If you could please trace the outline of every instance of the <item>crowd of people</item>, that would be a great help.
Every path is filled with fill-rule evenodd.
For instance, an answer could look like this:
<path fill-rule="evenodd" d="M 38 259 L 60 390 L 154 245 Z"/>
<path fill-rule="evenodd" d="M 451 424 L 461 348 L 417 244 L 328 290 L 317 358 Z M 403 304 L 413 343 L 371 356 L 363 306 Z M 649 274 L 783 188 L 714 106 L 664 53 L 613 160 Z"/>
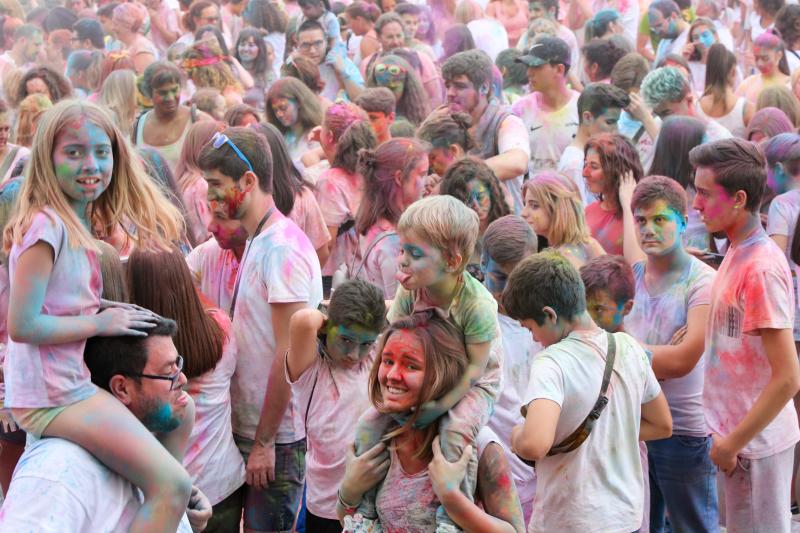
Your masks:
<path fill-rule="evenodd" d="M 101 0 L 0 0 L 0 355 L 3 361 L 0 418 L 0 533 L 41 532 L 518 532 L 788 533 L 800 530 L 799 404 L 800 139 L 800 5 L 777 0 Z"/>

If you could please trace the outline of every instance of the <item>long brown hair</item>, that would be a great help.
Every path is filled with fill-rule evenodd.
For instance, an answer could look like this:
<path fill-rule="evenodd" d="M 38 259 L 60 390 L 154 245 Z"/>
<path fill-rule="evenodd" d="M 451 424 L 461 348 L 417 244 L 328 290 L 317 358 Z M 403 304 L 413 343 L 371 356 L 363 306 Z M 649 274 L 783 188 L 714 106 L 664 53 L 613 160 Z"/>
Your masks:
<path fill-rule="evenodd" d="M 222 327 L 211 315 L 216 309 L 208 303 L 204 304 L 194 284 L 191 274 L 183 256 L 176 247 L 169 251 L 143 251 L 136 248 L 129 256 L 127 268 L 127 283 L 132 303 L 142 306 L 164 317 L 176 320 L 179 329 L 173 339 L 178 352 L 184 357 L 184 372 L 188 378 L 197 377 L 213 369 L 221 358 L 226 335 Z"/>
<path fill-rule="evenodd" d="M 638 153 L 634 145 L 625 137 L 619 134 L 602 133 L 592 137 L 586 144 L 584 154 L 588 154 L 588 150 L 595 150 L 598 154 L 606 182 L 605 191 L 600 195 L 602 199 L 608 197 L 615 208 L 617 218 L 622 218 L 622 208 L 620 204 L 618 193 L 619 185 L 622 175 L 629 171 L 632 172 L 634 180 L 638 183 L 643 177 L 644 173 Z"/>
<path fill-rule="evenodd" d="M 369 377 L 369 390 L 370 400 L 378 411 L 383 412 L 383 400 L 378 375 L 382 360 L 382 353 L 389 338 L 396 332 L 402 330 L 412 333 L 418 337 L 423 347 L 425 362 L 425 375 L 421 386 L 418 401 L 406 423 L 385 435 L 384 439 L 389 440 L 411 430 L 418 416 L 421 406 L 426 402 L 438 399 L 454 387 L 466 370 L 468 362 L 463 335 L 453 326 L 431 311 L 417 312 L 393 322 L 383 333 L 375 352 L 376 356 Z M 423 436 L 414 456 L 428 460 L 432 457 L 431 443 L 438 434 L 438 424 L 433 423 L 423 429 Z"/>

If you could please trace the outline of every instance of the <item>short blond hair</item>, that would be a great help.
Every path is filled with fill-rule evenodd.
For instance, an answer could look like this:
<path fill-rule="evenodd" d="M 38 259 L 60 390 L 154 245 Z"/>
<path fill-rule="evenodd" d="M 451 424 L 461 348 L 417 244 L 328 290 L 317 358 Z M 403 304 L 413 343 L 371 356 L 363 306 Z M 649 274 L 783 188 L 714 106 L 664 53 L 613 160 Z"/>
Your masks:
<path fill-rule="evenodd" d="M 548 214 L 550 221 L 548 244 L 553 247 L 565 245 L 584 244 L 590 241 L 590 233 L 585 220 L 584 207 L 579 191 L 571 179 L 554 171 L 545 171 L 537 174 L 525 184 L 523 194 L 528 193 Z"/>
<path fill-rule="evenodd" d="M 397 227 L 399 233 L 413 232 L 417 236 L 439 250 L 448 259 L 453 258 L 457 253 L 463 258 L 459 267 L 459 272 L 463 270 L 473 254 L 479 234 L 479 219 L 476 213 L 454 197 L 443 195 L 437 195 L 424 198 L 415 202 L 401 215 Z"/>

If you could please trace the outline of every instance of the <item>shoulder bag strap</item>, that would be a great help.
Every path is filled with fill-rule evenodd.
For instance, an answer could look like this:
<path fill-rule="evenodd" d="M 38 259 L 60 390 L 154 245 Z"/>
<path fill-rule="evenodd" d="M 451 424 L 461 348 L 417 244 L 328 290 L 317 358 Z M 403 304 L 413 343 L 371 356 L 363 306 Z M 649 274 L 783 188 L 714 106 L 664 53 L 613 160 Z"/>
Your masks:
<path fill-rule="evenodd" d="M 606 394 L 612 373 L 615 360 L 616 350 L 616 344 L 614 335 L 607 332 L 608 346 L 608 350 L 600 394 L 594 406 L 581 425 L 571 434 L 560 443 L 552 447 L 547 455 L 550 456 L 572 451 L 579 447 L 588 437 L 608 402 Z"/>
<path fill-rule="evenodd" d="M 357 277 L 363 269 L 370 254 L 377 244 L 385 238 L 397 233 L 394 231 L 384 231 L 377 235 L 376 237 L 370 244 L 365 251 L 364 255 L 358 269 L 354 271 L 351 269 L 350 279 L 353 279 Z"/>

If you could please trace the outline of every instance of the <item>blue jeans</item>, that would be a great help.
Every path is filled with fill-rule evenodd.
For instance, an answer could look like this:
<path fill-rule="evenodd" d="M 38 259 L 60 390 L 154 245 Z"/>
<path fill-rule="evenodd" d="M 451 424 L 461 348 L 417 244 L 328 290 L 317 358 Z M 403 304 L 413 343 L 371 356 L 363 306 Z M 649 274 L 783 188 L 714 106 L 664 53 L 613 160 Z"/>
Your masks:
<path fill-rule="evenodd" d="M 711 437 L 672 436 L 671 438 L 648 442 L 649 477 L 650 481 L 650 533 L 661 533 L 665 531 L 665 513 L 669 514 L 670 530 L 675 533 L 718 532 L 718 517 L 716 476 L 717 469 L 710 459 Z"/>

